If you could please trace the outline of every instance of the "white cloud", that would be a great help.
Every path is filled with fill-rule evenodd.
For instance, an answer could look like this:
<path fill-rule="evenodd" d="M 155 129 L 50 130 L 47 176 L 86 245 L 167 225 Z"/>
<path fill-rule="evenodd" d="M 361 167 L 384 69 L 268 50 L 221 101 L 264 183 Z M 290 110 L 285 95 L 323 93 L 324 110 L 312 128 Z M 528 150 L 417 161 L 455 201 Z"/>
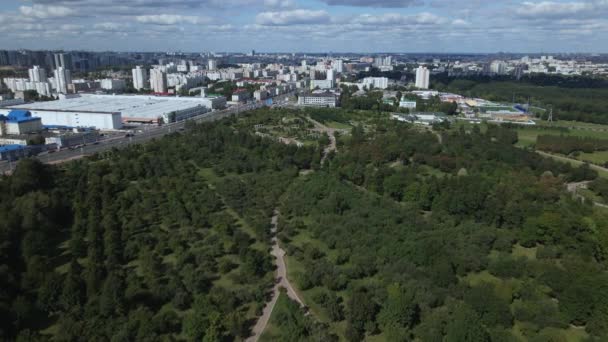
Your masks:
<path fill-rule="evenodd" d="M 97 23 L 93 25 L 93 28 L 98 30 L 107 31 L 121 31 L 126 29 L 130 26 L 128 24 L 113 22 L 100 22 L 102 23 Z"/>
<path fill-rule="evenodd" d="M 266 12 L 259 13 L 256 17 L 256 23 L 260 25 L 272 25 L 276 26 L 304 24 L 313 24 L 328 23 L 330 20 L 330 16 L 326 11 L 320 10 L 315 10 L 297 9 L 297 10 Z"/>
<path fill-rule="evenodd" d="M 466 26 L 470 23 L 462 19 L 456 19 L 452 21 L 452 25 L 457 26 Z"/>
<path fill-rule="evenodd" d="M 160 15 L 143 15 L 135 17 L 137 22 L 147 24 L 167 25 L 184 24 L 204 24 L 212 21 L 208 18 L 204 17 L 184 15 L 168 14 L 162 14 Z"/>
<path fill-rule="evenodd" d="M 21 14 L 26 17 L 41 19 L 56 18 L 66 17 L 76 15 L 77 11 L 65 6 L 41 5 L 36 4 L 32 6 L 21 6 L 19 9 Z"/>
<path fill-rule="evenodd" d="M 519 15 L 529 17 L 533 17 L 537 16 L 544 17 L 548 16 L 551 17 L 555 17 L 568 16 L 593 9 L 594 4 L 590 2 L 586 3 L 582 2 L 571 2 L 567 3 L 548 1 L 544 1 L 540 2 L 525 2 L 515 11 Z"/>
<path fill-rule="evenodd" d="M 295 7 L 296 3 L 292 0 L 264 0 L 263 2 L 265 7 L 276 8 L 283 8 L 281 9 L 291 8 Z"/>
<path fill-rule="evenodd" d="M 405 15 L 394 13 L 389 13 L 377 15 L 365 14 L 359 16 L 354 19 L 354 23 L 366 25 L 381 25 L 385 26 L 392 25 L 439 25 L 447 23 L 447 19 L 427 12 L 411 15 Z"/>
<path fill-rule="evenodd" d="M 423 1 L 415 0 L 320 0 L 323 2 L 331 6 L 354 6 L 358 7 L 391 8 L 397 8 L 415 6 L 423 4 Z"/>

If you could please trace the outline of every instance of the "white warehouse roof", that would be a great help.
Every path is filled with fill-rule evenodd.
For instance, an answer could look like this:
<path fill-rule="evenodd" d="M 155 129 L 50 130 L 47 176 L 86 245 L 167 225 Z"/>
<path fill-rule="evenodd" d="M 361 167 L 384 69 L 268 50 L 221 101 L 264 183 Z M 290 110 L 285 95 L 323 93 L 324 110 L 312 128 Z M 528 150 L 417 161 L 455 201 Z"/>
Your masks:
<path fill-rule="evenodd" d="M 182 111 L 199 107 L 205 107 L 211 110 L 211 102 L 209 98 L 183 97 L 166 97 L 142 95 L 106 95 L 85 94 L 77 96 L 73 96 L 63 99 L 45 102 L 39 102 L 14 106 L 10 108 L 16 108 L 41 111 L 57 111 L 91 113 L 121 113 L 123 118 L 144 118 L 155 119 L 161 117 L 167 117 L 169 113 Z"/>

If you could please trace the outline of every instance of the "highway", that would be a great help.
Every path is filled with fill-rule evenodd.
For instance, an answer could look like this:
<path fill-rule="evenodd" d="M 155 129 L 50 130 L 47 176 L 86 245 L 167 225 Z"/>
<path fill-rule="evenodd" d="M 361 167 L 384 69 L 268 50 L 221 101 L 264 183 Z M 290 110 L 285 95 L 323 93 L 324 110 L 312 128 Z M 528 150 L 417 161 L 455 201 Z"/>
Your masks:
<path fill-rule="evenodd" d="M 52 153 L 41 154 L 33 157 L 38 159 L 44 163 L 55 164 L 80 158 L 109 150 L 113 148 L 123 148 L 133 144 L 142 143 L 174 132 L 184 130 L 187 121 L 202 122 L 206 122 L 213 121 L 258 108 L 264 107 L 265 104 L 257 102 L 230 107 L 221 111 L 209 112 L 180 121 L 156 127 L 146 129 L 140 133 L 135 133 L 130 136 L 125 131 L 125 136 L 116 137 L 116 136 L 100 140 L 96 144 L 91 144 L 75 149 L 65 149 Z M 18 162 L 1 161 L 0 164 L 0 172 L 3 174 L 10 174 Z M 273 98 L 274 101 L 279 102 L 293 94 L 289 93 Z"/>

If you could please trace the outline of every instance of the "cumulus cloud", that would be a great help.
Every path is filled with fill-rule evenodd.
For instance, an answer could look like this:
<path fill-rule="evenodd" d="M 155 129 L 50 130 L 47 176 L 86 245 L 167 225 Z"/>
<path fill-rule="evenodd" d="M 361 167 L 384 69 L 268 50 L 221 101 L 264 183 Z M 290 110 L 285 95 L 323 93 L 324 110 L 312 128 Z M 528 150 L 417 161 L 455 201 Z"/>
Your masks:
<path fill-rule="evenodd" d="M 282 9 L 288 8 L 292 8 L 296 5 L 294 1 L 292 0 L 264 0 L 263 2 L 264 6 L 272 8 L 284 8 Z"/>
<path fill-rule="evenodd" d="M 387 8 L 397 8 L 415 6 L 424 4 L 419 0 L 320 0 L 331 6 L 347 6 L 364 7 Z"/>
<path fill-rule="evenodd" d="M 539 3 L 531 2 L 524 2 L 516 11 L 519 15 L 528 17 L 541 16 L 559 17 L 563 16 L 567 16 L 578 13 L 591 10 L 595 6 L 591 3 L 574 2 L 566 3 L 549 1 L 537 2 Z"/>
<path fill-rule="evenodd" d="M 93 28 L 98 30 L 107 31 L 122 31 L 128 28 L 129 26 L 128 24 L 113 22 L 100 22 L 102 23 L 97 23 L 93 25 Z"/>
<path fill-rule="evenodd" d="M 367 25 L 440 25 L 448 22 L 447 19 L 427 12 L 411 15 L 405 15 L 394 13 L 389 13 L 377 15 L 364 14 L 359 16 L 354 19 L 355 24 L 356 23 Z"/>
<path fill-rule="evenodd" d="M 211 21 L 209 18 L 196 16 L 183 15 L 169 14 L 161 14 L 159 15 L 146 15 L 136 16 L 135 18 L 137 22 L 147 24 L 167 25 L 186 24 L 203 24 L 208 23 Z"/>
<path fill-rule="evenodd" d="M 39 19 L 58 18 L 72 16 L 78 12 L 68 7 L 63 6 L 45 5 L 38 5 L 36 4 L 32 6 L 23 6 L 19 7 L 19 10 L 22 15 L 26 17 Z"/>
<path fill-rule="evenodd" d="M 327 23 L 331 20 L 329 14 L 323 10 L 314 10 L 298 9 L 296 10 L 265 12 L 259 13 L 256 17 L 256 23 L 260 25 L 282 26 L 285 25 L 312 24 L 318 24 Z"/>
<path fill-rule="evenodd" d="M 608 0 L 588 0 L 590 1 L 576 2 L 565 2 L 547 1 L 535 2 L 527 1 L 522 3 L 515 9 L 515 13 L 522 18 L 543 20 L 548 19 L 575 18 L 594 17 L 608 14 Z"/>

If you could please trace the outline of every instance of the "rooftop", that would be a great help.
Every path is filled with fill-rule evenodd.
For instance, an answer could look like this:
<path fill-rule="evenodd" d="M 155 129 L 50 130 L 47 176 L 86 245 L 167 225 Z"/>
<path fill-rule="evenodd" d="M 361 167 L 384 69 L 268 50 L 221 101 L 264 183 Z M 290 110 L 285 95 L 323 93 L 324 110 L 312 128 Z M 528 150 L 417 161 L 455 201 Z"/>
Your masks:
<path fill-rule="evenodd" d="M 76 112 L 87 113 L 122 113 L 122 117 L 153 118 L 158 118 L 171 112 L 184 110 L 199 106 L 205 106 L 209 103 L 209 99 L 198 97 L 167 97 L 143 95 L 101 95 L 85 94 L 79 96 L 53 101 L 32 103 L 9 107 L 11 108 L 31 110 Z"/>
<path fill-rule="evenodd" d="M 5 146 L 0 146 L 0 153 L 11 151 L 19 150 L 25 148 L 25 146 L 19 145 L 3 145 Z"/>
<path fill-rule="evenodd" d="M 32 117 L 31 112 L 30 112 L 26 110 L 11 110 L 8 114 L 7 116 L 3 115 L 0 115 L 0 120 L 4 120 L 9 122 L 16 123 L 31 121 L 36 121 L 41 119 L 37 117 Z"/>

